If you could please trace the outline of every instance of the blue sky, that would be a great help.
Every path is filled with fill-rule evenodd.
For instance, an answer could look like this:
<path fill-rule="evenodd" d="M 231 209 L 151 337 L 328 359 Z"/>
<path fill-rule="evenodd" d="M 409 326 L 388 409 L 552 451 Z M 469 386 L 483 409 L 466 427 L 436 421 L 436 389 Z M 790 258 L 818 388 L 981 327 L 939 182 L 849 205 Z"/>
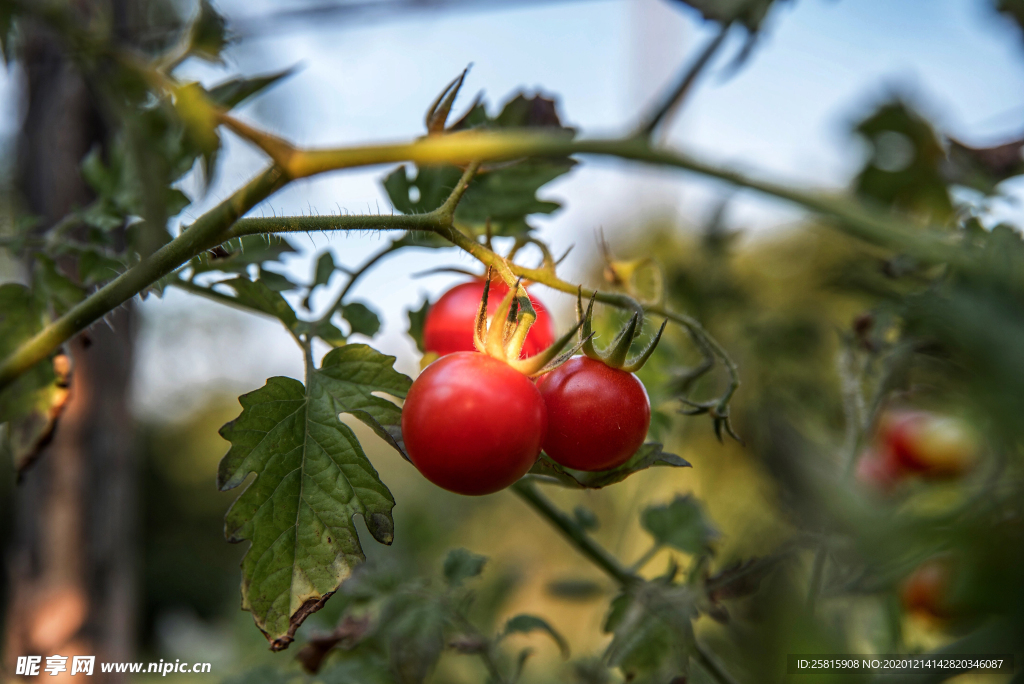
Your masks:
<path fill-rule="evenodd" d="M 457 108 L 482 89 L 493 104 L 524 88 L 558 94 L 564 116 L 586 136 L 624 133 L 656 91 L 712 33 L 691 10 L 656 0 L 603 0 L 460 14 L 430 15 L 353 27 L 326 26 L 251 39 L 230 48 L 226 70 L 188 63 L 180 73 L 210 83 L 235 72 L 250 74 L 300 64 L 300 72 L 243 110 L 244 116 L 300 144 L 335 145 L 408 138 L 422 133 L 423 111 L 439 90 L 469 63 L 474 64 Z M 708 159 L 776 179 L 827 188 L 843 187 L 866 152 L 848 133 L 852 123 L 894 92 L 910 99 L 938 126 L 972 145 L 996 142 L 1024 132 L 1024 43 L 1018 31 L 991 11 L 986 0 L 801 0 L 779 4 L 751 61 L 734 78 L 723 80 L 721 71 L 742 40 L 735 34 L 670 129 L 669 143 Z M 156 325 L 143 335 L 138 397 L 155 411 L 167 397 L 196 383 L 251 390 L 270 374 L 298 375 L 300 358 L 273 322 L 249 322 L 180 295 L 144 305 L 150 321 L 165 313 L 199 322 L 188 326 Z M 577 244 L 563 277 L 577 279 L 595 246 L 594 231 L 602 227 L 627 250 L 626 231 L 646 214 L 670 212 L 698 224 L 724 188 L 678 172 L 663 173 L 615 161 L 586 159 L 577 170 L 544 190 L 566 204 L 564 211 L 537 221 L 556 251 Z M 405 309 L 426 294 L 436 296 L 454 281 L 450 275 L 412 280 L 403 274 L 443 265 L 472 266 L 464 256 L 444 251 L 400 256 L 389 262 L 394 269 L 369 276 L 356 290 L 385 315 L 386 326 L 377 346 L 399 355 L 402 368 L 415 368 L 411 345 L 404 337 Z M 386 168 L 330 174 L 299 183 L 272 198 L 254 213 L 362 212 L 391 209 L 378 183 Z M 214 185 L 181 219 L 188 221 L 257 172 L 264 162 L 246 144 L 228 136 L 228 150 Z M 380 244 L 377 236 L 315 236 L 292 241 L 305 253 L 287 263 L 291 273 L 308 279 L 311 253 L 330 248 L 339 264 L 355 265 Z M 756 233 L 800 219 L 796 209 L 740 192 L 728 214 L 734 225 Z M 13 76 L 0 71 L 0 136 L 16 126 Z M 218 4 L 227 15 L 251 16 L 284 4 L 260 0 L 224 0 Z M 1000 206 L 1001 214 L 1024 224 L 1024 208 L 1008 202 Z M 239 326 L 217 330 L 223 320 L 238 320 Z M 1024 186 L 1015 182 L 1009 189 L 1019 196 Z M 565 302 L 550 293 L 556 309 Z"/>

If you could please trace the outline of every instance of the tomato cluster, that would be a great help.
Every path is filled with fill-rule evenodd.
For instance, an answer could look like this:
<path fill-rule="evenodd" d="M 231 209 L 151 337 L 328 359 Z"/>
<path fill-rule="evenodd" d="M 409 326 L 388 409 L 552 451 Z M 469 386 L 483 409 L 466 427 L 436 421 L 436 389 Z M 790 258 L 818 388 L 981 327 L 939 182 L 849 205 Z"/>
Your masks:
<path fill-rule="evenodd" d="M 863 482 L 883 491 L 888 491 L 908 477 L 915 476 L 927 479 L 947 479 L 961 475 L 971 468 L 977 457 L 977 440 L 965 422 L 959 419 L 925 411 L 893 410 L 881 415 L 874 444 L 861 457 L 857 465 L 857 477 Z"/>
<path fill-rule="evenodd" d="M 534 297 L 530 298 L 538 317 L 527 333 L 521 349 L 511 349 L 505 359 L 476 350 L 485 348 L 479 337 L 474 341 L 474 330 L 486 285 L 485 281 L 470 281 L 447 291 L 428 313 L 424 328 L 424 348 L 440 357 L 426 367 L 410 388 L 402 413 L 402 431 L 410 460 L 429 481 L 458 494 L 479 495 L 496 492 L 514 483 L 531 469 L 542 449 L 557 463 L 578 470 L 596 471 L 614 468 L 626 462 L 644 442 L 651 418 L 649 399 L 643 385 L 633 373 L 586 356 L 576 356 L 535 380 L 514 366 L 519 357 L 538 358 L 554 355 L 569 337 L 555 343 L 550 318 Z M 512 295 L 504 284 L 491 285 L 485 308 L 493 330 L 505 324 L 498 316 L 507 315 Z M 498 332 L 491 339 L 507 339 L 509 335 Z"/>

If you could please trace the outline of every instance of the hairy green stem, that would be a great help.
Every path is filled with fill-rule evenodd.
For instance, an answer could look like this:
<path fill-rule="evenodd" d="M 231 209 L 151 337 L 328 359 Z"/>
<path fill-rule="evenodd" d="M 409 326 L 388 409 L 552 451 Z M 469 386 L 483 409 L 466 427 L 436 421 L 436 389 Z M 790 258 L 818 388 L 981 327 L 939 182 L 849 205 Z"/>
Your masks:
<path fill-rule="evenodd" d="M 0 364 L 0 389 L 49 355 L 68 339 L 136 295 L 198 254 L 223 242 L 228 228 L 243 214 L 259 202 L 284 185 L 286 178 L 277 167 L 270 167 L 182 232 L 179 236 L 98 290 L 22 344 Z"/>
<path fill-rule="evenodd" d="M 257 232 L 271 224 L 278 230 L 325 230 L 352 224 L 347 217 L 303 217 L 283 221 L 251 218 L 232 231 L 226 230 L 247 210 L 292 179 L 340 169 L 399 162 L 469 164 L 534 156 L 564 156 L 578 153 L 611 156 L 652 164 L 683 169 L 795 203 L 837 222 L 846 232 L 873 243 L 911 252 L 925 262 L 949 262 L 968 266 L 967 255 L 941 236 L 910 227 L 884 213 L 851 200 L 798 190 L 709 164 L 676 151 L 654 148 L 643 139 L 573 140 L 560 134 L 477 132 L 473 131 L 424 138 L 410 143 L 305 151 L 288 147 L 283 155 L 279 143 L 269 152 L 282 163 L 271 168 L 200 219 L 176 239 L 92 295 L 22 345 L 0 364 L 0 389 L 48 355 L 69 338 L 202 251 L 233 237 Z M 437 231 L 471 253 L 488 250 L 451 226 L 438 226 L 440 216 L 433 212 L 419 217 L 361 217 L 360 229 L 408 229 L 420 220 L 424 229 Z M 494 265 L 507 281 L 513 274 L 503 259 Z M 624 296 L 603 294 L 599 299 L 609 303 Z M 444 219 L 452 207 L 441 207 Z"/>

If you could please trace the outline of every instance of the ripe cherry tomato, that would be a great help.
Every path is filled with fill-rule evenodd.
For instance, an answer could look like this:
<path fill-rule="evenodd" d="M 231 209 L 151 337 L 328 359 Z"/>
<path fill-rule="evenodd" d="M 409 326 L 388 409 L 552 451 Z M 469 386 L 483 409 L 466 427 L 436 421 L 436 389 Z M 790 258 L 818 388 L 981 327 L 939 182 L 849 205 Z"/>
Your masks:
<path fill-rule="evenodd" d="M 856 465 L 856 477 L 862 483 L 884 494 L 890 493 L 901 480 L 906 476 L 906 472 L 892 455 L 891 451 L 883 449 L 870 449 L 861 454 Z"/>
<path fill-rule="evenodd" d="M 879 430 L 882 442 L 903 469 L 928 477 L 950 477 L 962 474 L 974 464 L 977 451 L 977 443 L 966 424 L 956 418 L 938 415 L 924 411 L 892 411 L 882 417 Z"/>
<path fill-rule="evenodd" d="M 910 574 L 901 587 L 901 598 L 904 608 L 908 612 L 928 615 L 937 618 L 946 618 L 951 616 L 950 600 L 951 582 L 951 570 L 948 560 L 937 558 L 923 563 Z"/>
<path fill-rule="evenodd" d="M 644 442 L 651 420 L 649 398 L 643 385 L 634 374 L 610 367 L 603 363 L 585 356 L 577 356 L 540 378 L 537 383 L 546 405 L 548 414 L 548 430 L 543 450 L 559 464 L 578 470 L 597 471 L 613 468 L 627 461 Z"/>
<path fill-rule="evenodd" d="M 484 288 L 484 280 L 477 279 L 456 286 L 449 290 L 429 309 L 424 326 L 423 337 L 425 350 L 442 356 L 460 351 L 474 351 L 473 334 L 477 315 Z M 521 357 L 529 357 L 549 347 L 555 340 L 551 318 L 535 297 L 530 297 L 538 316 L 524 342 Z M 493 315 L 509 288 L 501 280 L 492 280 L 489 292 L 487 314 Z"/>
<path fill-rule="evenodd" d="M 544 401 L 531 380 L 502 361 L 477 352 L 455 352 L 430 364 L 412 384 L 402 411 L 402 433 L 410 460 L 428 480 L 448 490 L 465 495 L 480 495 L 496 492 L 514 483 L 532 467 L 540 451 L 547 423 Z"/>

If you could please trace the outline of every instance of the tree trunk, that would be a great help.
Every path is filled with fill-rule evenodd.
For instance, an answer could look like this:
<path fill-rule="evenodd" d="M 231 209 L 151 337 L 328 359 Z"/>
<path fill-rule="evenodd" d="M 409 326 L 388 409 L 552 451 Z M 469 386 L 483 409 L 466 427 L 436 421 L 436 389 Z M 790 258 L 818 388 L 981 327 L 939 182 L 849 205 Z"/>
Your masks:
<path fill-rule="evenodd" d="M 51 440 L 16 488 L 14 535 L 8 554 L 9 574 L 6 650 L 8 670 L 21 655 L 48 655 L 68 656 L 66 677 L 70 675 L 72 655 L 96 655 L 95 681 L 123 681 L 127 676 L 100 673 L 99 662 L 131 660 L 133 652 L 135 602 L 133 533 L 135 478 L 132 422 L 127 399 L 132 357 L 134 316 L 128 304 L 67 344 L 74 365 L 70 398 Z M 27 27 L 21 63 L 25 70 L 27 110 L 19 146 L 19 183 L 29 211 L 43 218 L 43 227 L 51 225 L 75 207 L 84 207 L 92 197 L 79 172 L 79 162 L 92 146 L 105 143 L 106 132 L 94 98 L 55 37 L 37 27 Z"/>

